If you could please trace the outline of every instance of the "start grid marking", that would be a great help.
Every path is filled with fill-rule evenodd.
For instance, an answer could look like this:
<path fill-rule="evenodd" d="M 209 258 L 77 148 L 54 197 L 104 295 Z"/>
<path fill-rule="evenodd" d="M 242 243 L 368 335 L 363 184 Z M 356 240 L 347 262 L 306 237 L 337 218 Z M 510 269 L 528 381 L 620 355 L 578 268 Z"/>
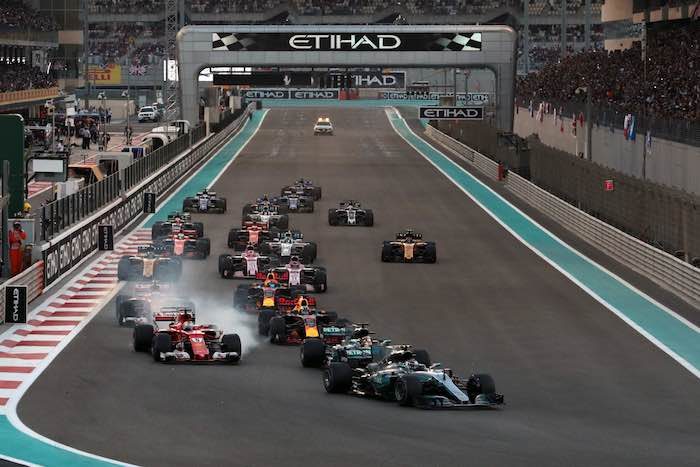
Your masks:
<path fill-rule="evenodd" d="M 42 306 L 29 313 L 28 323 L 15 325 L 0 336 L 0 414 L 5 414 L 5 408 L 17 393 L 22 383 L 30 378 L 33 372 L 47 357 L 52 356 L 56 349 L 67 336 L 86 319 L 101 309 L 104 301 L 116 288 L 118 283 L 116 266 L 122 255 L 135 253 L 138 246 L 151 244 L 150 229 L 140 229 L 133 232 L 117 245 L 113 253 L 109 253 L 94 261 L 92 266 L 71 280 L 48 305 Z"/>

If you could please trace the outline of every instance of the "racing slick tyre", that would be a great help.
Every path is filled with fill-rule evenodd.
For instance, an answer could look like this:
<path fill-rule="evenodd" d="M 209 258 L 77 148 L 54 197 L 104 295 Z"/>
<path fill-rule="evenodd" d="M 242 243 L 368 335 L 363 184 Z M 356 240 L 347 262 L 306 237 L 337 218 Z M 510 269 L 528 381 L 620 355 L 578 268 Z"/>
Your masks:
<path fill-rule="evenodd" d="M 281 215 L 285 215 L 289 213 L 289 209 L 288 205 L 278 205 L 277 212 L 277 213 Z M 283 229 L 286 229 L 288 227 L 283 227 Z"/>
<path fill-rule="evenodd" d="M 237 235 L 240 230 L 241 229 L 231 229 L 229 232 L 228 237 L 227 244 L 229 248 L 234 248 L 234 250 L 236 246 L 236 242 L 238 235 Z"/>
<path fill-rule="evenodd" d="M 253 213 L 253 208 L 251 203 L 247 203 L 242 209 L 242 218 L 246 219 L 244 218 L 250 214 Z"/>
<path fill-rule="evenodd" d="M 323 341 L 317 338 L 304 339 L 300 351 L 301 362 L 303 367 L 310 367 L 317 368 L 321 367 L 325 358 L 325 345 Z"/>
<path fill-rule="evenodd" d="M 224 334 L 221 339 L 222 349 L 225 352 L 236 352 L 239 356 L 236 358 L 231 357 L 229 361 L 231 363 L 236 363 L 240 360 L 242 353 L 242 349 L 241 342 L 240 338 L 238 334 Z"/>
<path fill-rule="evenodd" d="M 475 402 L 477 396 L 481 394 L 492 394 L 496 393 L 496 389 L 494 379 L 488 374 L 472 374 L 467 381 L 466 389 L 468 398 L 471 403 Z"/>
<path fill-rule="evenodd" d="M 328 368 L 324 371 L 323 380 L 324 387 L 328 393 L 347 393 L 352 387 L 352 380 L 353 370 L 346 362 L 331 362 Z"/>
<path fill-rule="evenodd" d="M 196 232 L 198 238 L 200 238 L 204 236 L 204 226 L 202 222 L 192 222 L 193 226 Z"/>
<path fill-rule="evenodd" d="M 275 310 L 268 309 L 264 309 L 259 312 L 258 318 L 258 331 L 260 335 L 264 336 L 268 336 L 270 332 L 270 325 L 272 318 L 274 318 L 276 314 Z"/>
<path fill-rule="evenodd" d="M 125 326 L 129 323 L 126 318 L 137 318 L 141 316 L 148 316 L 150 313 L 150 306 L 149 302 L 142 300 L 135 300 L 125 300 L 118 304 L 117 313 L 117 318 L 119 326 Z"/>
<path fill-rule="evenodd" d="M 198 212 L 198 207 L 197 209 L 198 202 L 196 198 L 191 197 L 187 197 L 183 202 L 183 206 L 182 208 L 183 212 Z"/>
<path fill-rule="evenodd" d="M 338 221 L 335 209 L 329 209 L 328 214 L 328 219 L 329 225 L 333 226 L 337 226 L 338 225 Z"/>
<path fill-rule="evenodd" d="M 435 263 L 436 261 L 436 246 L 434 242 L 430 242 L 426 245 L 424 255 L 424 262 L 427 263 Z"/>
<path fill-rule="evenodd" d="M 276 316 L 269 320 L 269 330 L 270 342 L 274 344 L 285 344 L 287 339 L 286 338 L 286 323 L 284 318 Z"/>
<path fill-rule="evenodd" d="M 387 242 L 383 245 L 381 255 L 381 261 L 384 262 L 391 262 L 392 260 L 392 249 L 391 245 Z"/>
<path fill-rule="evenodd" d="M 139 325 L 135 326 L 133 334 L 133 343 L 134 351 L 139 352 L 150 352 L 153 341 L 154 335 L 154 328 L 152 325 L 144 324 Z"/>
<path fill-rule="evenodd" d="M 157 221 L 152 227 L 151 236 L 152 240 L 165 236 L 167 236 L 171 229 L 169 227 L 167 228 L 162 225 L 165 224 L 161 221 Z"/>
<path fill-rule="evenodd" d="M 249 286 L 246 284 L 242 284 L 237 287 L 234 292 L 233 299 L 233 304 L 234 308 L 237 308 L 241 310 L 245 310 L 245 308 L 248 302 L 248 298 Z"/>
<path fill-rule="evenodd" d="M 315 292 L 323 292 L 321 293 L 327 292 L 327 277 L 325 271 L 319 271 L 317 274 L 313 284 Z"/>
<path fill-rule="evenodd" d="M 163 362 L 167 360 L 161 359 L 161 353 L 166 353 L 172 351 L 172 342 L 170 334 L 165 332 L 161 332 L 156 334 L 153 338 L 152 353 L 153 357 L 156 362 Z"/>
<path fill-rule="evenodd" d="M 301 255 L 301 262 L 304 264 L 311 264 L 316 259 L 317 253 L 317 245 L 314 243 L 309 243 L 303 247 Z M 262 254 L 262 247 L 261 252 Z"/>
<path fill-rule="evenodd" d="M 155 264 L 153 276 L 154 280 L 166 282 L 176 282 L 180 277 L 182 273 L 182 261 L 178 258 L 171 258 L 169 261 Z"/>
<path fill-rule="evenodd" d="M 373 211 L 370 209 L 366 209 L 368 210 L 365 210 L 366 215 L 365 216 L 365 220 L 364 225 L 369 227 L 374 225 Z"/>
<path fill-rule="evenodd" d="M 224 254 L 220 254 L 218 261 L 218 269 L 219 273 L 222 278 L 226 278 L 227 277 L 225 273 L 227 270 L 232 269 L 232 261 L 229 259 L 231 255 Z"/>
<path fill-rule="evenodd" d="M 280 229 L 283 230 L 287 230 L 289 227 L 289 218 L 287 214 L 283 214 L 279 219 L 275 226 Z"/>
<path fill-rule="evenodd" d="M 314 200 L 320 200 L 322 196 L 322 188 L 320 187 L 314 187 L 312 191 L 312 196 Z"/>
<path fill-rule="evenodd" d="M 421 349 L 416 349 L 414 352 L 416 361 L 419 363 L 429 367 L 432 363 L 429 354 L 427 350 Z"/>
<path fill-rule="evenodd" d="M 421 384 L 414 375 L 405 375 L 397 380 L 394 386 L 394 396 L 396 401 L 402 406 L 413 406 L 415 398 L 421 395 Z"/>
<path fill-rule="evenodd" d="M 128 257 L 121 257 L 118 263 L 118 280 L 128 281 L 130 275 L 131 269 L 131 265 L 130 261 Z"/>
<path fill-rule="evenodd" d="M 220 213 L 223 214 L 226 212 L 227 208 L 227 202 L 225 198 L 214 199 L 214 205 L 212 209 L 211 208 L 212 212 L 215 211 Z"/>
<path fill-rule="evenodd" d="M 200 255 L 201 259 L 205 259 L 209 256 L 211 248 L 210 247 L 210 238 L 198 238 L 196 241 L 196 248 Z"/>

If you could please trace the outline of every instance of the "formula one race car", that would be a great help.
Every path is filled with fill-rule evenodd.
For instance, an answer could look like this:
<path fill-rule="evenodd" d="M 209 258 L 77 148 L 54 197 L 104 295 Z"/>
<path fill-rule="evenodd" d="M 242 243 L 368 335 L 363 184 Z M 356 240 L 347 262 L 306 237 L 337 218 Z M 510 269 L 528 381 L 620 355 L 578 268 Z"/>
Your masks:
<path fill-rule="evenodd" d="M 165 237 L 170 237 L 182 233 L 189 237 L 196 238 L 204 236 L 204 227 L 202 222 L 192 222 L 190 214 L 188 213 L 173 212 L 168 215 L 167 221 L 158 221 L 153 224 L 152 229 L 152 239 L 155 240 Z"/>
<path fill-rule="evenodd" d="M 135 351 L 150 352 L 156 362 L 231 363 L 239 363 L 242 354 L 240 337 L 236 334 L 225 334 L 214 325 L 209 324 L 201 325 L 195 324 L 195 314 L 187 310 L 183 310 L 178 312 L 165 329 L 159 327 L 160 320 L 153 324 L 141 324 L 134 327 L 133 342 Z"/>
<path fill-rule="evenodd" d="M 276 209 L 270 209 L 267 207 L 263 207 L 260 211 L 247 214 L 243 216 L 242 221 L 243 223 L 250 221 L 257 223 L 266 224 L 269 228 L 274 227 L 284 231 L 289 228 L 289 218 L 287 214 L 279 214 Z"/>
<path fill-rule="evenodd" d="M 154 247 L 160 251 L 163 256 L 199 259 L 206 259 L 210 253 L 210 239 L 206 238 L 196 238 L 188 237 L 182 232 L 167 238 L 162 238 L 154 242 Z"/>
<path fill-rule="evenodd" d="M 422 234 L 414 232 L 411 228 L 397 234 L 395 241 L 384 241 L 382 249 L 381 258 L 381 262 L 411 262 L 436 263 L 436 247 L 435 242 L 422 241 Z"/>
<path fill-rule="evenodd" d="M 339 208 L 333 209 L 329 209 L 328 216 L 329 225 L 334 226 L 342 225 L 345 226 L 357 225 L 362 226 L 373 226 L 373 211 L 370 209 L 362 209 L 360 202 L 353 200 L 346 200 L 340 202 Z"/>
<path fill-rule="evenodd" d="M 128 281 L 155 280 L 161 282 L 176 281 L 180 278 L 182 270 L 182 264 L 179 258 L 174 258 L 160 255 L 160 250 L 151 245 L 139 247 L 136 255 L 127 255 L 120 258 L 118 265 L 118 279 Z"/>
<path fill-rule="evenodd" d="M 327 292 L 327 273 L 326 268 L 318 266 L 306 266 L 302 264 L 297 256 L 292 256 L 286 265 L 268 270 L 276 276 L 280 283 L 291 286 L 300 286 L 311 292 Z"/>
<path fill-rule="evenodd" d="M 260 243 L 259 250 L 262 254 L 274 255 L 280 258 L 281 261 L 289 261 L 292 256 L 298 256 L 303 264 L 307 264 L 311 263 L 316 259 L 317 253 L 317 245 L 313 242 L 308 242 L 303 240 L 303 234 L 299 231 L 285 231 L 287 232 L 277 233 L 273 239 L 265 240 Z"/>
<path fill-rule="evenodd" d="M 194 311 L 194 304 L 189 300 L 172 296 L 173 290 L 169 283 L 159 283 L 154 281 L 150 283 L 135 283 L 131 294 L 119 294 L 116 298 L 116 315 L 117 321 L 120 326 L 133 325 L 140 323 L 147 323 L 164 313 L 172 312 L 175 309 L 186 308 Z"/>
<path fill-rule="evenodd" d="M 310 213 L 314 212 L 314 201 L 313 197 L 296 194 L 289 194 L 274 198 L 273 197 L 272 203 L 282 208 L 282 212 Z"/>
<path fill-rule="evenodd" d="M 277 236 L 279 232 L 277 228 L 269 228 L 267 223 L 248 221 L 244 221 L 241 228 L 230 229 L 227 243 L 229 247 L 238 251 L 243 250 L 249 245 L 256 247 L 265 241 L 271 241 Z"/>
<path fill-rule="evenodd" d="M 300 296 L 298 300 L 298 304 L 291 310 L 270 317 L 268 325 L 268 331 L 271 343 L 280 344 L 300 344 L 308 339 L 314 339 L 322 343 L 331 343 L 342 339 L 343 330 L 334 324 L 338 319 L 336 313 L 318 310 L 309 305 L 308 297 Z M 259 319 L 264 320 L 269 313 L 261 312 Z"/>
<path fill-rule="evenodd" d="M 284 204 L 279 204 L 275 201 L 279 198 L 271 198 L 267 195 L 263 195 L 254 202 L 245 204 L 242 210 L 242 218 L 245 218 L 249 214 L 258 214 L 264 211 L 268 211 L 275 214 L 288 214 L 288 207 Z"/>
<path fill-rule="evenodd" d="M 417 353 L 411 349 L 398 347 L 381 361 L 362 368 L 353 368 L 346 362 L 331 362 L 323 374 L 323 384 L 328 393 L 351 393 L 356 395 L 398 402 L 401 406 L 412 406 L 429 409 L 448 408 L 493 408 L 504 403 L 503 395 L 496 393 L 493 377 L 487 374 L 473 374 L 466 380 L 457 377 L 448 369 L 439 369 L 439 364 L 427 365 L 419 361 Z"/>
<path fill-rule="evenodd" d="M 257 278 L 259 272 L 264 271 L 273 266 L 273 260 L 269 256 L 265 256 L 255 251 L 253 245 L 249 245 L 243 253 L 239 254 L 223 254 L 219 256 L 218 266 L 219 274 L 224 278 Z"/>
<path fill-rule="evenodd" d="M 257 279 L 264 279 L 263 282 L 257 282 L 250 284 L 241 284 L 234 290 L 233 303 L 234 308 L 244 311 L 259 311 L 268 309 L 273 311 L 290 309 L 295 305 L 297 297 L 306 293 L 303 287 L 288 287 L 281 285 L 273 273 L 261 273 L 258 274 Z M 261 333 L 267 336 L 267 330 Z"/>
<path fill-rule="evenodd" d="M 212 213 L 225 213 L 227 208 L 226 198 L 220 197 L 214 192 L 210 191 L 205 188 L 193 197 L 187 197 L 183 202 L 183 206 L 182 210 L 185 212 Z"/>
<path fill-rule="evenodd" d="M 281 190 L 281 195 L 284 196 L 291 194 L 295 194 L 299 195 L 308 196 L 316 201 L 321 199 L 322 194 L 322 190 L 320 186 L 316 186 L 309 180 L 302 178 L 300 178 L 292 184 L 284 187 Z"/>
<path fill-rule="evenodd" d="M 315 339 L 306 339 L 300 349 L 301 364 L 305 367 L 326 367 L 332 362 L 345 362 L 353 368 L 363 368 L 374 361 L 380 360 L 389 347 L 390 341 L 378 341 L 371 338 L 371 333 L 364 323 L 348 326 L 346 322 L 336 322 L 337 329 L 333 330 L 336 339 L 322 341 Z"/>

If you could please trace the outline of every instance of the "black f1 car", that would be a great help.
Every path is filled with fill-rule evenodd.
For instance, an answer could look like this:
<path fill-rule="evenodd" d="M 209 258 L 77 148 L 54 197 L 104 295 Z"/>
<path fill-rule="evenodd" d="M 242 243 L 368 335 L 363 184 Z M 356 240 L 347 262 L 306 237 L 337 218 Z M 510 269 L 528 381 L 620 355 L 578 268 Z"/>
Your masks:
<path fill-rule="evenodd" d="M 145 280 L 152 281 L 171 282 L 176 281 L 180 278 L 182 271 L 182 261 L 178 258 L 169 257 L 159 255 L 159 249 L 153 246 L 139 247 L 136 255 L 126 255 L 119 259 L 117 274 L 119 280 L 130 281 L 138 281 Z"/>
<path fill-rule="evenodd" d="M 381 261 L 386 262 L 411 262 L 436 263 L 436 247 L 435 242 L 423 241 L 422 234 L 409 229 L 397 234 L 395 241 L 384 241 L 381 254 Z"/>
<path fill-rule="evenodd" d="M 360 202 L 353 200 L 346 200 L 341 202 L 340 203 L 339 208 L 329 209 L 328 216 L 329 225 L 334 226 L 342 225 L 343 226 L 373 226 L 373 211 L 370 209 L 363 209 Z"/>
<path fill-rule="evenodd" d="M 167 221 L 158 221 L 153 224 L 152 229 L 152 239 L 155 240 L 164 237 L 168 237 L 182 233 L 189 237 L 202 237 L 204 234 L 204 228 L 203 223 L 191 221 L 191 217 L 189 213 L 172 212 L 168 216 Z"/>
<path fill-rule="evenodd" d="M 328 393 L 351 393 L 357 395 L 395 401 L 404 406 L 412 406 L 429 409 L 446 409 L 493 408 L 504 403 L 503 395 L 496 393 L 494 379 L 489 374 L 473 374 L 466 380 L 457 377 L 448 369 L 441 369 L 439 364 L 428 365 L 419 361 L 416 352 L 409 348 L 396 348 L 380 362 L 363 368 L 354 368 L 346 362 L 331 362 L 323 375 L 323 384 Z"/>
<path fill-rule="evenodd" d="M 322 190 L 320 186 L 315 186 L 312 181 L 302 178 L 301 178 L 293 183 L 281 189 L 281 195 L 284 196 L 291 194 L 295 194 L 299 195 L 308 196 L 315 200 L 321 199 L 322 194 Z"/>
<path fill-rule="evenodd" d="M 193 197 L 187 197 L 183 202 L 183 211 L 186 212 L 211 213 L 225 213 L 227 208 L 226 198 L 220 197 L 214 192 L 205 188 Z"/>
<path fill-rule="evenodd" d="M 317 244 L 313 242 L 304 241 L 303 234 L 299 231 L 293 231 L 277 232 L 273 239 L 265 240 L 260 243 L 259 250 L 262 254 L 273 255 L 279 257 L 283 261 L 289 261 L 293 255 L 299 257 L 303 264 L 309 264 L 316 260 L 317 252 Z"/>

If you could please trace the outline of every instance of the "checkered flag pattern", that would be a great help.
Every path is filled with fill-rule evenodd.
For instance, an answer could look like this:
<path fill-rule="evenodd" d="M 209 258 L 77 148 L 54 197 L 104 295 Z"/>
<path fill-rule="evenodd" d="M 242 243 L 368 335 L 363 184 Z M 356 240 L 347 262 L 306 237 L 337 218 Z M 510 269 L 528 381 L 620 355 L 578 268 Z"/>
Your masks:
<path fill-rule="evenodd" d="M 255 42 L 253 38 L 247 37 L 239 38 L 236 34 L 230 33 L 212 33 L 212 46 L 213 50 L 226 51 L 243 51 L 248 50 L 251 45 Z"/>
<path fill-rule="evenodd" d="M 481 51 L 481 32 L 475 32 L 473 33 L 459 33 L 452 35 L 446 35 L 435 41 L 438 50 L 447 51 L 449 50 L 454 51 Z"/>

